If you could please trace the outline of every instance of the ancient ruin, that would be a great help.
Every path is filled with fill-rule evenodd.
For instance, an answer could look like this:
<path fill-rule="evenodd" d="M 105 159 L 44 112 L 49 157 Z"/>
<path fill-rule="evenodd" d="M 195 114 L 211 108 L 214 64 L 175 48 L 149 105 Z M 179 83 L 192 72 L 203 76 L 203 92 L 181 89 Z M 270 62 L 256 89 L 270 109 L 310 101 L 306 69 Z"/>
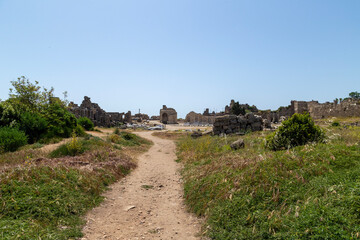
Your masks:
<path fill-rule="evenodd" d="M 193 123 L 202 124 L 213 124 L 216 116 L 221 116 L 225 114 L 223 113 L 216 113 L 214 112 L 210 113 L 208 107 L 204 112 L 203 114 L 197 113 L 196 113 L 193 111 L 192 111 L 186 115 L 185 121 L 186 123 L 195 124 Z"/>
<path fill-rule="evenodd" d="M 214 135 L 225 134 L 240 133 L 244 133 L 248 131 L 260 131 L 264 129 L 264 122 L 262 118 L 262 117 L 255 115 L 252 113 L 248 113 L 244 116 L 240 115 L 239 116 L 233 115 L 228 115 L 217 117 L 216 116 L 215 121 L 213 125 L 213 131 Z"/>
<path fill-rule="evenodd" d="M 132 119 L 131 116 L 131 112 L 129 111 L 125 114 L 126 113 L 110 112 L 106 112 L 96 103 L 92 103 L 89 97 L 85 96 L 83 101 L 80 106 L 70 101 L 69 107 L 69 111 L 73 113 L 77 118 L 82 117 L 87 117 L 93 122 L 95 126 L 110 127 L 116 126 L 123 122 L 131 123 Z"/>
<path fill-rule="evenodd" d="M 160 111 L 160 122 L 166 124 L 176 124 L 177 122 L 177 112 L 172 108 L 167 108 L 166 105 L 163 105 L 163 107 Z"/>
<path fill-rule="evenodd" d="M 279 122 L 281 117 L 286 118 L 290 117 L 295 113 L 301 113 L 308 112 L 312 118 L 317 119 L 327 118 L 332 117 L 360 117 L 360 101 L 353 99 L 349 98 L 341 101 L 337 100 L 333 102 L 320 103 L 317 101 L 291 101 L 290 105 L 286 107 L 281 107 L 275 111 L 266 110 L 268 111 L 260 111 L 258 114 L 272 122 Z"/>

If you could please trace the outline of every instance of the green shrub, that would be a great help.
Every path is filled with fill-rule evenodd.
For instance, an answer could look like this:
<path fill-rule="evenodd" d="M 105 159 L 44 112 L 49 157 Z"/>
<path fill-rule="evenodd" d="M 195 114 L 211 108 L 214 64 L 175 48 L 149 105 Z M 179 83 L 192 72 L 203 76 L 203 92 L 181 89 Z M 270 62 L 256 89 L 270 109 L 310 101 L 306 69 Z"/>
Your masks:
<path fill-rule="evenodd" d="M 94 125 L 93 123 L 89 118 L 85 117 L 81 117 L 77 119 L 77 123 L 85 129 L 85 130 L 90 131 L 94 130 Z"/>
<path fill-rule="evenodd" d="M 340 126 L 340 122 L 336 120 L 337 121 L 333 121 L 331 124 L 331 126 L 336 127 Z"/>
<path fill-rule="evenodd" d="M 39 140 L 41 137 L 46 131 L 47 127 L 47 122 L 40 114 L 36 113 L 34 113 L 24 112 L 20 117 L 19 129 L 23 131 L 28 137 L 28 139 L 29 143 L 33 143 Z"/>
<path fill-rule="evenodd" d="M 44 112 L 44 115 L 48 123 L 48 128 L 47 137 L 50 138 L 57 136 L 62 137 L 70 137 L 73 131 L 76 127 L 77 125 L 77 121 L 74 115 L 68 111 L 65 107 L 58 103 L 53 103 L 55 104 L 51 104 Z"/>
<path fill-rule="evenodd" d="M 3 127 L 1 128 L 0 129 L 0 152 L 4 152 L 15 151 L 20 147 L 26 144 L 27 144 L 27 137 L 24 132 L 21 131 L 17 129 L 8 127 Z"/>
<path fill-rule="evenodd" d="M 114 134 L 120 135 L 118 134 L 120 134 L 120 130 L 121 129 L 117 128 L 114 130 Z"/>
<path fill-rule="evenodd" d="M 319 127 L 315 125 L 309 114 L 294 114 L 292 117 L 284 121 L 277 131 L 270 135 L 266 139 L 266 145 L 268 149 L 274 150 L 278 150 L 291 148 L 297 146 L 304 145 L 308 143 L 315 142 L 322 142 L 325 137 L 324 133 Z"/>
<path fill-rule="evenodd" d="M 16 125 L 19 121 L 20 115 L 19 111 L 7 100 L 8 101 L 0 102 L 0 126 L 8 126 L 12 127 Z"/>
<path fill-rule="evenodd" d="M 81 144 L 76 136 L 76 134 L 74 133 L 70 142 L 67 144 L 66 145 L 69 155 L 74 156 L 79 154 L 83 152 L 82 144 Z"/>
<path fill-rule="evenodd" d="M 76 135 L 77 136 L 81 137 L 85 137 L 87 135 L 84 129 L 81 125 L 78 124 L 74 130 L 74 131 Z"/>

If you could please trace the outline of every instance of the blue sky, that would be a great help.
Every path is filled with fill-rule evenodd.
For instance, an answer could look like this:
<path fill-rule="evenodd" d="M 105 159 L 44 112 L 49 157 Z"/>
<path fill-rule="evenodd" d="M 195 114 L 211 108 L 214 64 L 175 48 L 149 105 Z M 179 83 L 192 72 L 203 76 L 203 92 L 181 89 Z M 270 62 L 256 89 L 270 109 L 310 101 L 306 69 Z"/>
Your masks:
<path fill-rule="evenodd" d="M 331 101 L 336 98 L 345 97 L 352 91 L 360 91 L 360 0 L 328 0 L 232 0 L 162 0 L 104 0 L 100 1 L 82 0 L 71 1 L 67 0 L 0 0 L 0 99 L 7 99 L 11 81 L 23 75 L 30 79 L 39 81 L 42 86 L 55 88 L 56 96 L 67 90 L 69 100 L 80 104 L 85 94 L 107 111 L 140 111 L 152 115 L 158 114 L 163 104 L 176 109 L 179 117 L 184 117 L 190 111 L 202 112 L 206 108 L 219 111 L 233 99 L 242 103 L 254 104 L 260 109 L 276 109 L 280 106 L 289 105 L 291 100 L 308 100 Z"/>

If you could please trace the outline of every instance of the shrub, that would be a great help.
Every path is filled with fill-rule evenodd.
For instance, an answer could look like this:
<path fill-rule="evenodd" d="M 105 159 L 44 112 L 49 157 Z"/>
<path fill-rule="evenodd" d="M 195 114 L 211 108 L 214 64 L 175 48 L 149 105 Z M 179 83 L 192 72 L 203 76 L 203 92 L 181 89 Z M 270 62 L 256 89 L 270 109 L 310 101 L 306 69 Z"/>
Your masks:
<path fill-rule="evenodd" d="M 78 138 L 77 138 L 75 133 L 74 132 L 71 141 L 66 145 L 69 155 L 74 156 L 79 154 L 83 152 L 82 144 L 79 142 Z"/>
<path fill-rule="evenodd" d="M 47 122 L 40 114 L 36 113 L 34 113 L 24 112 L 20 117 L 19 129 L 23 131 L 28 137 L 28 139 L 29 143 L 33 143 L 39 140 L 41 137 L 46 131 L 47 127 Z"/>
<path fill-rule="evenodd" d="M 340 126 L 340 125 L 339 121 L 333 121 L 331 124 L 331 126 L 336 127 Z"/>
<path fill-rule="evenodd" d="M 17 129 L 8 127 L 3 127 L 1 128 L 0 129 L 0 152 L 4 152 L 15 151 L 20 147 L 26 144 L 27 144 L 27 137 L 24 132 L 21 131 Z"/>
<path fill-rule="evenodd" d="M 74 131 L 76 135 L 77 136 L 81 137 L 85 137 L 87 134 L 85 132 L 84 128 L 80 125 L 78 124 L 74 130 Z"/>
<path fill-rule="evenodd" d="M 290 148 L 297 146 L 304 145 L 311 142 L 322 142 L 325 137 L 324 133 L 319 127 L 315 125 L 309 114 L 294 114 L 292 117 L 284 121 L 277 131 L 267 137 L 266 145 L 268 149 L 274 150 L 278 150 Z"/>
<path fill-rule="evenodd" d="M 121 129 L 117 128 L 114 130 L 114 134 L 120 135 L 118 134 L 120 134 L 120 130 Z"/>
<path fill-rule="evenodd" d="M 81 117 L 77 119 L 77 123 L 85 129 L 85 130 L 90 131 L 94 130 L 94 125 L 93 123 L 89 118 L 85 117 Z"/>
<path fill-rule="evenodd" d="M 63 137 L 70 137 L 73 131 L 77 125 L 76 117 L 72 114 L 64 107 L 58 103 L 53 103 L 55 104 L 51 104 L 44 112 L 44 115 L 49 124 L 48 125 L 48 135 L 47 137 L 51 138 L 56 136 Z"/>

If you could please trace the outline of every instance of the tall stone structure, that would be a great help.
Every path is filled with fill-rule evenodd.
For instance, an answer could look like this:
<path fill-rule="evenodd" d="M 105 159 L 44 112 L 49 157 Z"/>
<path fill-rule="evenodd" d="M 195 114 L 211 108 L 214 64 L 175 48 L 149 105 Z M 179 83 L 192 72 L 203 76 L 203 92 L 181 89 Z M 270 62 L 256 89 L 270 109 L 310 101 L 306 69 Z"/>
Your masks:
<path fill-rule="evenodd" d="M 177 122 L 177 112 L 172 108 L 167 108 L 166 105 L 163 105 L 163 107 L 160 111 L 160 122 L 166 124 L 176 124 Z"/>
<path fill-rule="evenodd" d="M 95 126 L 110 127 L 118 125 L 120 123 L 128 122 L 129 124 L 131 121 L 131 114 L 130 110 L 127 114 L 115 112 L 107 112 L 102 109 L 97 103 L 92 103 L 89 97 L 85 96 L 83 101 L 79 107 L 78 105 L 71 102 L 70 101 L 69 107 L 69 111 L 73 113 L 77 118 L 82 117 L 86 117 L 90 119 L 94 124 Z M 130 115 L 130 118 L 126 116 Z M 124 120 L 124 116 L 125 114 L 125 118 Z"/>

